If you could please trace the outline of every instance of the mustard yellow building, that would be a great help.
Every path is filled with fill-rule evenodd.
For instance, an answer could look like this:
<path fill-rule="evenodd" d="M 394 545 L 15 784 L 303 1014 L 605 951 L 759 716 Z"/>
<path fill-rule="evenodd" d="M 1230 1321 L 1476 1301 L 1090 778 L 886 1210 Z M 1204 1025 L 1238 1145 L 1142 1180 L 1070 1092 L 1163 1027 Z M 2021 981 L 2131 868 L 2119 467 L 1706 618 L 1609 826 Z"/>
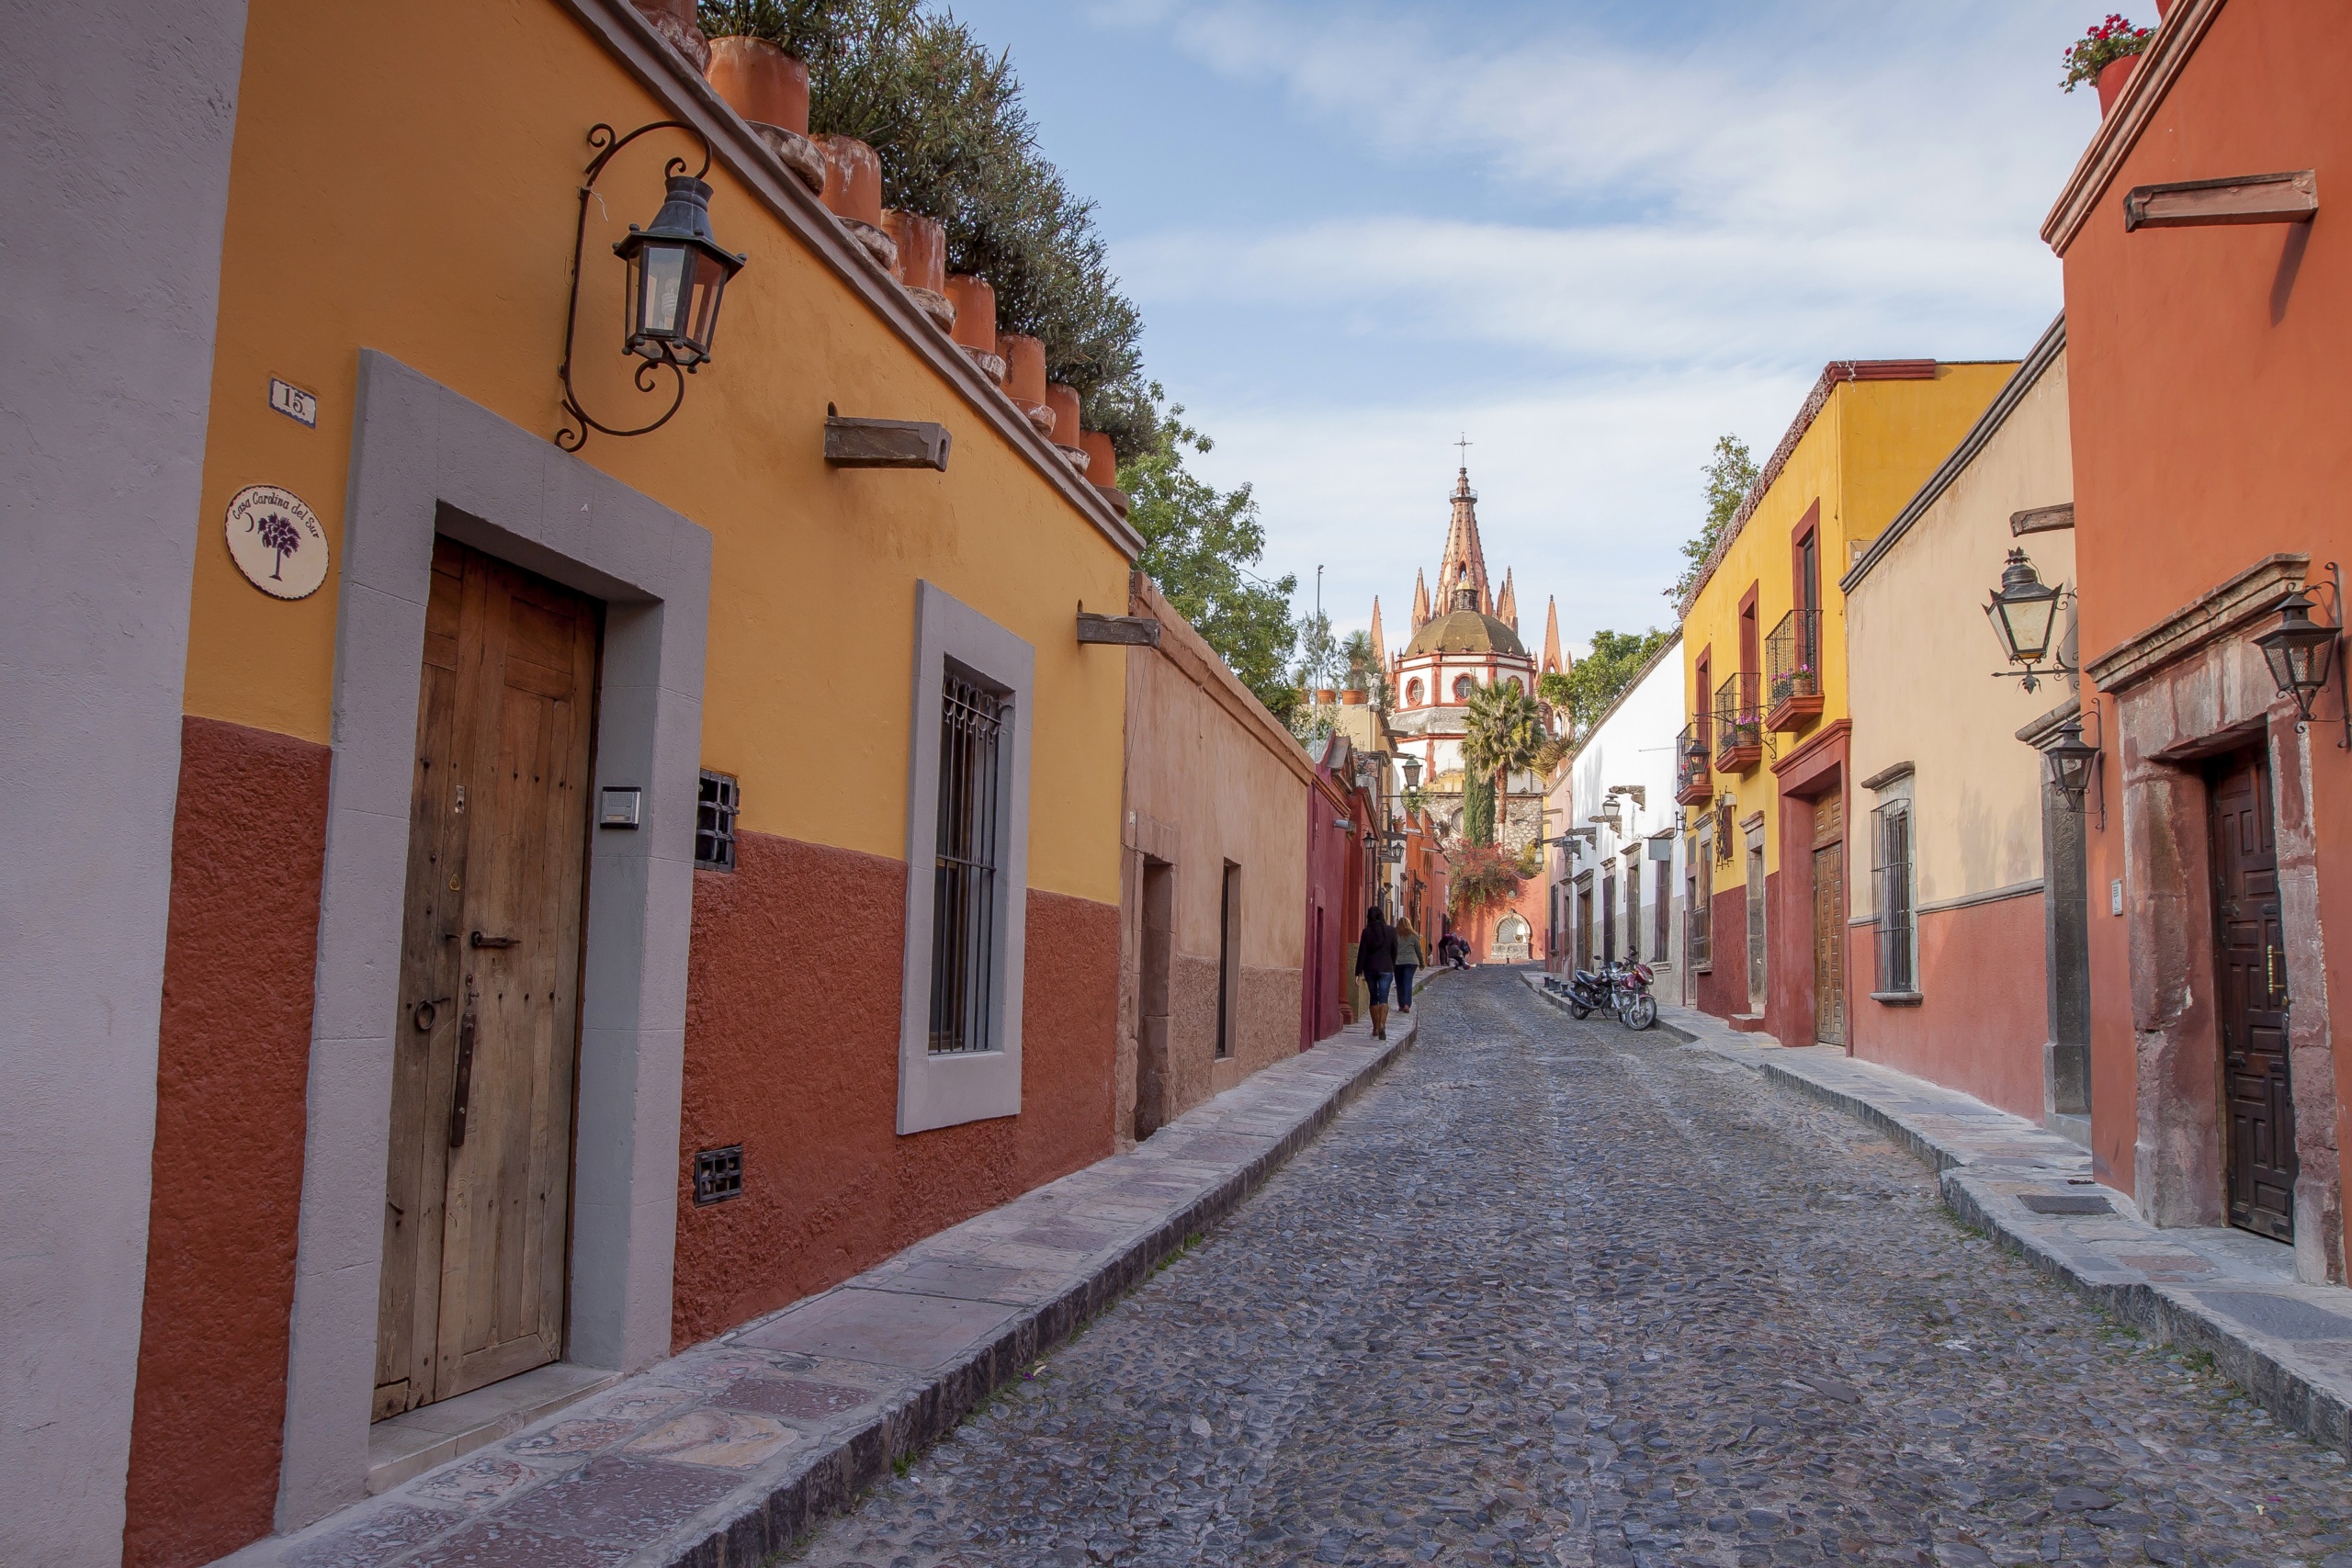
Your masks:
<path fill-rule="evenodd" d="M 1849 735 L 1844 609 L 1838 584 L 1859 550 L 1884 528 L 1979 415 L 2009 375 L 2011 363 L 1839 361 L 1827 366 L 1711 557 L 1683 609 L 1682 639 L 1689 720 L 1679 761 L 1677 798 L 1688 814 L 1688 957 L 1697 1005 L 1740 1028 L 1769 1032 L 1786 1043 L 1846 1043 L 1845 904 Z"/>
<path fill-rule="evenodd" d="M 125 1491 L 126 1563 L 198 1563 L 393 1484 L 493 1427 L 838 1280 L 926 1235 L 1111 1152 L 1120 944 L 1124 650 L 1080 643 L 1078 613 L 1125 614 L 1136 539 L 1119 512 L 639 11 L 622 0 L 502 0 L 368 8 L 254 0 L 237 82 L 200 496 L 175 523 L 193 543 L 144 1303 Z M 728 280 L 692 376 L 624 343 L 667 302 L 657 261 L 642 263 L 656 308 L 625 312 L 634 231 L 707 222 L 695 276 Z M 834 416 L 906 421 L 919 466 L 859 466 Z"/>

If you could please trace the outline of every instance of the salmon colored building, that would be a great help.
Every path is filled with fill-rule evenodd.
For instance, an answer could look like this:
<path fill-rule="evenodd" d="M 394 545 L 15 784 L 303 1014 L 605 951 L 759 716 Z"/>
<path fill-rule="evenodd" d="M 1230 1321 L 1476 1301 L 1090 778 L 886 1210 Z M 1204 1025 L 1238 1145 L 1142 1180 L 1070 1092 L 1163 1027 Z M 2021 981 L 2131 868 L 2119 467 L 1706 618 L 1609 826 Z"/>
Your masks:
<path fill-rule="evenodd" d="M 2074 581 L 2065 327 L 2053 322 L 1964 438 L 1842 577 L 1851 757 L 1848 1042 L 1853 1055 L 1961 1089 L 2002 1109 L 2086 1139 L 2087 979 L 2085 966 L 2084 815 L 2052 788 L 2041 757 L 2016 738 L 2048 714 L 2072 712 L 2071 646 L 2063 614 L 2052 616 L 2060 657 L 2031 678 L 2010 670 L 1988 627 L 1984 606 L 2017 549 L 2053 593 L 2064 594 Z"/>
<path fill-rule="evenodd" d="M 1139 571 L 1133 579 L 1127 613 L 1157 633 L 1156 641 L 1127 649 L 1120 1038 L 1114 1107 L 1117 1135 L 1125 1147 L 1255 1071 L 1299 1051 L 1308 875 L 1306 806 L 1318 795 L 1316 771 L 1303 748 Z"/>
<path fill-rule="evenodd" d="M 1851 794 L 1842 567 L 1882 531 L 1984 410 L 2014 367 L 2008 363 L 1838 361 L 1826 367 L 1708 560 L 1682 612 L 1687 727 L 1680 735 L 1675 800 L 1687 810 L 1686 945 L 1694 1004 L 1743 1030 L 1768 1032 L 1788 1044 L 1848 1043 L 1846 885 Z"/>
<path fill-rule="evenodd" d="M 1121 946 L 1124 650 L 1082 643 L 1073 609 L 1125 614 L 1136 539 L 1116 505 L 783 158 L 622 0 L 520 0 L 369 10 L 258 0 L 245 11 L 227 160 L 208 419 L 187 496 L 159 515 L 189 556 L 156 1032 L 147 1224 L 121 1230 L 144 1263 L 102 1293 L 141 1303 L 132 1398 L 96 1407 L 73 1442 L 100 1488 L 111 1444 L 122 1502 L 105 1554 L 133 1565 L 194 1564 L 322 1517 L 600 1383 L 808 1293 L 1114 1149 Z M 657 215 L 701 256 L 686 300 L 737 266 L 700 335 L 710 355 L 689 378 L 624 350 L 626 255 Z M 1250 1052 L 1286 1048 L 1299 893 L 1272 869 L 1239 998 Z M 87 1560 L 88 1525 L 47 1529 L 46 1562 Z M 1299 859 L 1298 832 L 1282 828 L 1228 859 Z M 654 304 L 637 325 L 665 320 L 661 263 L 642 260 Z"/>
<path fill-rule="evenodd" d="M 2334 208 L 2352 176 L 2352 28 L 2334 0 L 2176 0 L 2051 211 L 2042 233 L 2064 260 L 2086 735 L 2099 749 L 2087 845 L 2092 992 L 2090 1122 L 2094 1168 L 2158 1225 L 2234 1225 L 2291 1247 L 2298 1277 L 2314 1282 L 2346 1278 L 2343 1200 L 2352 1126 L 2339 1086 L 2352 1079 L 2352 1038 L 2339 1013 L 2352 987 L 2352 728 L 2344 720 L 2339 563 L 2352 564 L 2352 239 Z M 2301 643 L 2331 660 L 2326 686 L 2298 694 L 2265 656 Z"/>

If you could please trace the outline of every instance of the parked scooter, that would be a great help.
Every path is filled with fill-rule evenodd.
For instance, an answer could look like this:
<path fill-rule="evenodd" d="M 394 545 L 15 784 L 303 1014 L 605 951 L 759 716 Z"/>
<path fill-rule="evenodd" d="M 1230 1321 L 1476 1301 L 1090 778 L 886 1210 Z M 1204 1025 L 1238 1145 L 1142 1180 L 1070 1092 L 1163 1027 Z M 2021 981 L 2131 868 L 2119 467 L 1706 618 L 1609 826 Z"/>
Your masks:
<path fill-rule="evenodd" d="M 1579 970 L 1573 973 L 1564 990 L 1571 1015 L 1581 1021 L 1596 1010 L 1613 1010 L 1614 962 L 1605 963 L 1598 972 Z"/>

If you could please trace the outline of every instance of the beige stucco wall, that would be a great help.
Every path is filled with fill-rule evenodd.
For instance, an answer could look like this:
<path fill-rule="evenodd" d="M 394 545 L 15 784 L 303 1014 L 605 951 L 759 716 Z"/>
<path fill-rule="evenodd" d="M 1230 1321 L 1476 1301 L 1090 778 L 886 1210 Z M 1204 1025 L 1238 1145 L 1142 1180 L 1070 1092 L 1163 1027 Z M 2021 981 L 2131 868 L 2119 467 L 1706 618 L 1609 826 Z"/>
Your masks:
<path fill-rule="evenodd" d="M 2073 585 L 2073 533 L 2057 531 L 2012 536 L 2012 513 L 2072 501 L 2066 361 L 2062 351 L 1965 468 L 1849 591 L 1846 600 L 1852 770 L 1858 783 L 1905 761 L 1914 764 L 1916 898 L 1923 907 L 2041 878 L 2041 756 L 2013 733 L 2072 694 L 2065 677 L 2052 677 L 2028 694 L 2016 678 L 1994 679 L 2003 661 L 1983 608 L 1999 581 L 2008 549 L 2022 546 L 2045 583 Z M 1875 912 L 1867 830 L 1873 796 L 1858 788 L 1852 804 L 1856 830 L 1849 910 L 1857 918 Z"/>
<path fill-rule="evenodd" d="M 1246 720 L 1230 706 L 1240 689 L 1187 625 L 1162 608 L 1164 650 L 1137 648 L 1126 651 L 1126 858 L 1119 1075 L 1114 1117 L 1122 1139 L 1134 1136 L 1142 943 L 1150 939 L 1141 901 L 1146 857 L 1173 865 L 1173 928 L 1164 1121 L 1298 1050 L 1306 889 L 1307 764 L 1305 752 L 1260 708 Z M 1223 868 L 1228 862 L 1238 867 L 1239 936 L 1233 1053 L 1225 1061 L 1215 1058 Z M 1203 683 L 1202 675 L 1224 689 L 1222 700 Z"/>

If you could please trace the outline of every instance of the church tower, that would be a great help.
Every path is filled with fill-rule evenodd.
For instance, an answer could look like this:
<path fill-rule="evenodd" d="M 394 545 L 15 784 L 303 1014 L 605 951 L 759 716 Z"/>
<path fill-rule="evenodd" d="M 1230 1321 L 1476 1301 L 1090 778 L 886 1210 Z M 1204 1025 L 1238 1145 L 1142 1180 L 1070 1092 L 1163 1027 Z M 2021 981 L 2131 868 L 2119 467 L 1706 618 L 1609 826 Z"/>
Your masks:
<path fill-rule="evenodd" d="M 1539 674 L 1567 673 L 1572 662 L 1563 652 L 1559 633 L 1555 596 L 1547 601 L 1546 630 L 1542 662 Z"/>
<path fill-rule="evenodd" d="M 1452 610 L 1465 576 L 1477 595 L 1469 607 L 1491 614 L 1493 602 L 1476 517 L 1476 496 L 1467 481 L 1466 465 L 1458 471 L 1457 484 L 1451 496 L 1452 514 L 1439 575 L 1439 588 L 1448 612 Z"/>

